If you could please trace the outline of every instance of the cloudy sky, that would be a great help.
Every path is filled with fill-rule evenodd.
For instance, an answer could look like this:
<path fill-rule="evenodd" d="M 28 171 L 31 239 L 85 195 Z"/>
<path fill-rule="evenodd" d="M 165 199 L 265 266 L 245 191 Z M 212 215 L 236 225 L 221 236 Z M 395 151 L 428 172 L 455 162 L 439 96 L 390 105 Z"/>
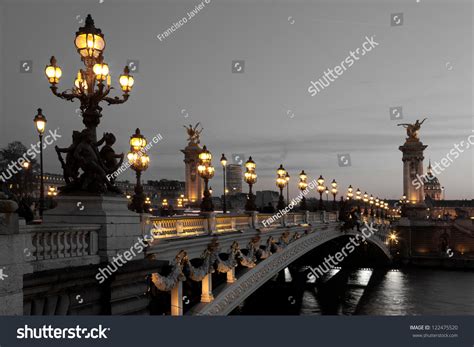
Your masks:
<path fill-rule="evenodd" d="M 73 43 L 75 33 L 89 12 L 104 33 L 107 43 L 105 59 L 111 68 L 114 83 L 128 60 L 137 60 L 136 84 L 129 101 L 120 106 L 105 106 L 98 134 L 109 131 L 118 137 L 117 152 L 128 151 L 128 138 L 138 126 L 149 139 L 160 132 L 164 139 L 150 151 L 151 164 L 144 179 L 184 179 L 183 154 L 179 151 L 187 145 L 184 124 L 201 122 L 204 128 L 202 140 L 215 155 L 215 166 L 222 152 L 231 160 L 233 154 L 251 155 L 256 162 L 259 179 L 256 190 L 274 189 L 275 171 L 281 162 L 293 178 L 292 192 L 296 194 L 296 176 L 302 168 L 313 178 L 321 174 L 329 181 L 335 178 L 344 189 L 350 184 L 380 197 L 397 198 L 402 194 L 402 170 L 401 153 L 398 148 L 404 141 L 405 131 L 390 119 L 389 108 L 401 106 L 404 123 L 428 117 L 421 131 L 422 141 L 428 145 L 424 160 L 440 161 L 455 145 L 472 134 L 472 30 L 472 6 L 469 1 L 402 0 L 352 1 L 264 1 L 212 0 L 189 21 L 161 42 L 157 37 L 198 5 L 200 0 L 164 1 L 113 1 L 0 0 L 0 92 L 1 146 L 18 139 L 28 146 L 36 140 L 32 119 L 38 106 L 43 108 L 50 129 L 58 128 L 63 137 L 57 145 L 69 146 L 73 129 L 83 129 L 81 117 L 75 112 L 79 104 L 62 101 L 51 94 L 43 70 L 51 55 L 55 55 L 63 71 L 60 89 L 69 88 L 81 63 Z M 438 177 L 446 189 L 446 198 L 473 198 L 473 150 L 465 152 Z M 327 68 L 334 68 L 366 40 L 367 35 L 380 44 L 360 59 L 324 90 L 312 97 L 307 90 L 311 81 L 319 79 Z M 45 167 L 48 172 L 61 172 L 52 146 L 45 153 Z M 233 60 L 245 60 L 244 73 L 232 73 Z M 393 13 L 404 13 L 402 26 L 390 26 Z M 337 157 L 342 154 L 350 154 L 350 166 L 341 166 Z M 21 73 L 21 61 L 32 61 L 31 73 Z M 212 185 L 219 192 L 221 177 L 218 169 Z M 132 179 L 132 172 L 127 172 L 121 178 Z"/>

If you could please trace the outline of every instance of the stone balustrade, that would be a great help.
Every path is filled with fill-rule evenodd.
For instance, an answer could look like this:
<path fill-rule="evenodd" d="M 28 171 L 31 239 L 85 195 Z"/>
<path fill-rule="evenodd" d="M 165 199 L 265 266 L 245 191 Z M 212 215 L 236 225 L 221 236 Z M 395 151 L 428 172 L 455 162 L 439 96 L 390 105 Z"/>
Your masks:
<path fill-rule="evenodd" d="M 21 226 L 22 232 L 29 236 L 30 244 L 24 251 L 27 261 L 31 262 L 35 271 L 41 271 L 66 267 L 71 266 L 79 266 L 91 264 L 98 264 L 100 261 L 98 253 L 99 247 L 98 248 L 100 225 L 32 225 L 30 226 Z"/>
<path fill-rule="evenodd" d="M 219 234 L 228 232 L 243 231 L 250 229 L 270 229 L 325 222 L 323 223 L 336 222 L 338 217 L 336 212 L 297 212 L 293 213 L 289 213 L 279 218 L 272 214 L 255 213 L 254 218 L 251 213 L 241 214 L 216 214 L 212 213 L 206 216 L 183 216 L 163 217 L 147 216 L 144 220 L 145 223 L 152 225 L 151 232 L 155 239 L 179 237 L 185 237 L 212 234 Z M 269 221 L 273 216 L 274 222 L 270 223 Z"/>

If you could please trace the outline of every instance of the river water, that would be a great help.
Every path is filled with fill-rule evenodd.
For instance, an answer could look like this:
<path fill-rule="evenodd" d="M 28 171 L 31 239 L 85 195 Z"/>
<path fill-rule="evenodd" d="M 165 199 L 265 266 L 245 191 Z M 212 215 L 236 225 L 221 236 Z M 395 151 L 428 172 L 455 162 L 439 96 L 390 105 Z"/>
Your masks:
<path fill-rule="evenodd" d="M 423 268 L 407 268 L 407 269 L 375 271 L 371 269 L 357 269 L 352 271 L 344 282 L 335 288 L 324 288 L 307 279 L 305 271 L 301 270 L 300 282 L 293 280 L 287 268 L 285 269 L 284 278 L 276 279 L 268 283 L 245 301 L 240 307 L 235 310 L 233 314 L 306 315 L 474 315 L 474 272 L 445 270 L 438 270 Z M 335 276 L 339 270 L 332 270 L 328 277 Z"/>

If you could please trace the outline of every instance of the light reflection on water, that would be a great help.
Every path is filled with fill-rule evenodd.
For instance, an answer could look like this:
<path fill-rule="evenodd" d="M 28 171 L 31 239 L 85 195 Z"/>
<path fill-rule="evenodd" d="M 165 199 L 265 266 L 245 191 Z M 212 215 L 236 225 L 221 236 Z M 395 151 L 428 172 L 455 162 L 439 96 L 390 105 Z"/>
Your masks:
<path fill-rule="evenodd" d="M 311 285 L 303 293 L 300 315 L 338 314 L 347 315 L 357 314 L 364 315 L 427 315 L 431 314 L 446 315 L 474 314 L 474 301 L 472 295 L 474 288 L 474 272 L 468 272 L 424 269 L 392 270 L 382 274 L 379 280 L 374 279 L 371 283 L 373 272 L 369 270 L 357 270 L 351 274 L 342 296 L 330 293 L 324 299 L 317 295 L 317 290 Z M 327 301 L 332 301 L 328 309 Z"/>

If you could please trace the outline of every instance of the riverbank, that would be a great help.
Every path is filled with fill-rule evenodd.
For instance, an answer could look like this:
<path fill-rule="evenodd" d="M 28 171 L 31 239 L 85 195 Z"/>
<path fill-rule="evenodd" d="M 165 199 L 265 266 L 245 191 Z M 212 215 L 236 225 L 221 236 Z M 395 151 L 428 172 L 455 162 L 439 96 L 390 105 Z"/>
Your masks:
<path fill-rule="evenodd" d="M 474 259 L 470 258 L 454 258 L 445 257 L 447 258 L 436 257 L 418 256 L 407 258 L 402 258 L 394 260 L 394 265 L 399 264 L 405 266 L 409 266 L 429 268 L 436 269 L 455 269 L 470 270 L 474 270 Z"/>

